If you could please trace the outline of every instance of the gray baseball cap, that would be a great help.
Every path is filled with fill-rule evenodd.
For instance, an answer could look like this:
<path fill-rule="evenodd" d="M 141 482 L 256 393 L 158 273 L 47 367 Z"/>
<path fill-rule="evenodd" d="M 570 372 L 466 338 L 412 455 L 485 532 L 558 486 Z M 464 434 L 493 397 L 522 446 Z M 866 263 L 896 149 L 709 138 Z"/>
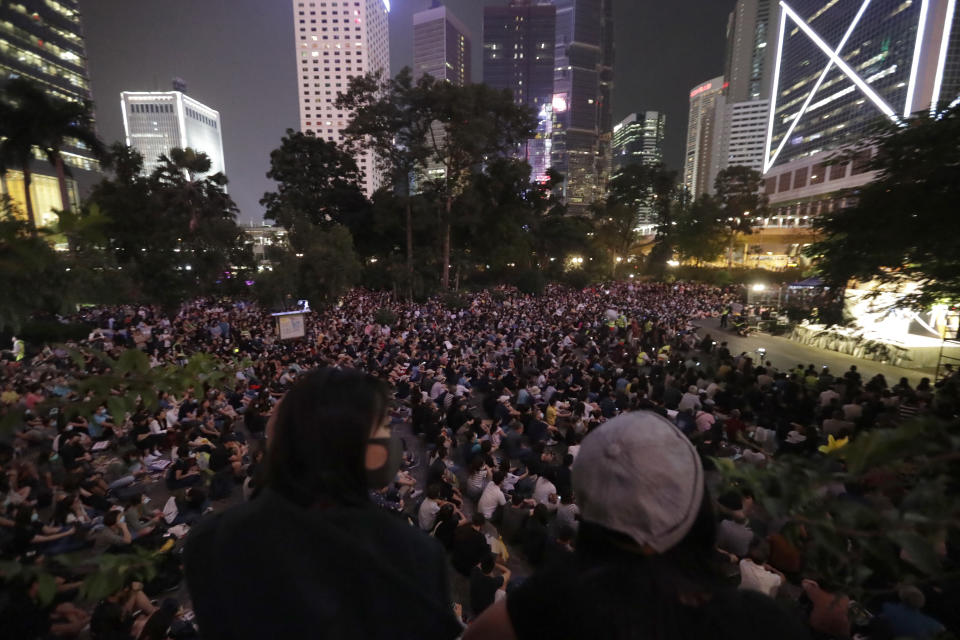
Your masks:
<path fill-rule="evenodd" d="M 704 476 L 699 455 L 692 444 L 677 427 L 659 414 L 646 411 L 624 413 L 602 424 L 584 439 L 572 470 L 573 487 L 580 507 L 582 519 L 627 535 L 641 545 L 661 554 L 679 543 L 691 529 L 699 511 L 704 495 Z"/>

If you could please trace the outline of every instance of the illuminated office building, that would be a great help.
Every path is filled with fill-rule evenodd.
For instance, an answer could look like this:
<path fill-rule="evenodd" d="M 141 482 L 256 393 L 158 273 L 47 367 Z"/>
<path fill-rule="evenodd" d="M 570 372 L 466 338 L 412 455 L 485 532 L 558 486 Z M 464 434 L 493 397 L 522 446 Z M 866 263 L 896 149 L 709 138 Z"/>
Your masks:
<path fill-rule="evenodd" d="M 7 81 L 21 77 L 32 81 L 53 97 L 65 100 L 83 102 L 92 100 L 86 61 L 85 45 L 78 0 L 20 0 L 0 2 L 0 86 Z M 42 152 L 35 150 L 35 162 L 31 164 L 32 173 L 31 194 L 38 223 L 42 226 L 55 223 L 57 218 L 53 211 L 65 209 L 54 168 L 47 162 Z M 60 152 L 71 175 L 66 182 L 70 206 L 78 203 L 80 194 L 99 180 L 99 165 L 89 150 L 76 140 Z M 0 193 L 9 193 L 20 210 L 25 210 L 23 174 L 16 168 L 11 168 L 0 179 Z"/>
<path fill-rule="evenodd" d="M 180 90 L 164 92 L 121 92 L 121 105 L 127 145 L 134 148 L 141 153 L 144 159 L 144 173 L 148 175 L 159 165 L 160 154 L 168 155 L 172 148 L 189 148 L 207 155 L 211 163 L 210 174 L 225 172 L 221 124 L 219 112 L 191 98 Z"/>
<path fill-rule="evenodd" d="M 613 127 L 612 144 L 612 171 L 614 175 L 628 165 L 651 165 L 663 163 L 663 143 L 665 127 L 665 114 L 655 111 L 633 112 Z"/>
<path fill-rule="evenodd" d="M 565 177 L 564 197 L 570 212 L 581 213 L 604 194 L 610 166 L 612 122 L 611 109 L 613 50 L 613 0 L 551 0 L 557 11 L 555 54 L 554 96 L 552 101 L 553 119 L 551 161 L 553 168 Z"/>
<path fill-rule="evenodd" d="M 471 37 L 469 32 L 460 20 L 446 7 L 441 5 L 436 0 L 430 9 L 413 14 L 413 69 L 415 78 L 419 78 L 425 74 L 441 80 L 445 80 L 459 86 L 463 86 L 471 82 Z"/>
<path fill-rule="evenodd" d="M 380 72 L 386 77 L 390 77 L 388 18 L 390 0 L 293 0 L 294 29 L 297 64 L 297 83 L 299 98 L 300 127 L 302 131 L 312 131 L 318 136 L 334 142 L 343 142 L 342 131 L 351 115 L 335 106 L 337 94 L 348 88 L 350 78 L 372 72 Z M 381 176 L 372 153 L 366 152 L 356 159 L 364 177 L 364 186 L 368 197 L 381 185 Z"/>
<path fill-rule="evenodd" d="M 855 142 L 867 134 L 878 120 L 899 121 L 940 102 L 948 103 L 960 95 L 960 16 L 956 9 L 957 0 L 791 0 L 781 3 L 776 39 L 771 41 L 775 48 L 775 67 L 765 154 L 765 169 Z"/>
<path fill-rule="evenodd" d="M 724 78 L 720 76 L 694 87 L 690 93 L 690 103 L 683 177 L 683 185 L 694 197 L 711 192 L 714 179 L 718 170 L 718 157 L 720 141 L 720 131 L 722 127 L 724 102 L 722 94 L 724 87 Z"/>
<path fill-rule="evenodd" d="M 547 4 L 536 4 L 527 0 L 514 0 L 508 7 L 484 7 L 483 38 L 483 82 L 492 88 L 510 90 L 516 104 L 529 107 L 537 115 L 538 123 L 536 136 L 528 141 L 518 153 L 531 164 L 533 180 L 546 180 L 546 171 L 551 165 L 554 71 L 557 8 Z"/>

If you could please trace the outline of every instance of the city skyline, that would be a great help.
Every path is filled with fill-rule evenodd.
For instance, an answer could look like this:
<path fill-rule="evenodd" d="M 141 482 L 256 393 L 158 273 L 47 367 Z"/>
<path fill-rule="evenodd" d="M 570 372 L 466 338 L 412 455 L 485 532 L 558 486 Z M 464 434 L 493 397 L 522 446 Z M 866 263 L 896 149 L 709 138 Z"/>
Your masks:
<path fill-rule="evenodd" d="M 295 65 L 290 45 L 293 15 L 290 3 L 265 3 L 254 0 L 218 0 L 199 4 L 175 0 L 156 5 L 134 5 L 118 0 L 102 0 L 81 3 L 99 134 L 107 143 L 124 138 L 119 95 L 124 90 L 164 90 L 174 76 L 183 77 L 189 84 L 192 97 L 221 111 L 230 192 L 240 208 L 242 222 L 259 221 L 263 213 L 258 199 L 274 184 L 266 178 L 270 151 L 278 146 L 286 128 L 299 128 Z M 673 169 L 682 170 L 683 138 L 690 85 L 722 72 L 726 19 L 735 1 L 678 0 L 670 6 L 614 0 L 614 20 L 617 58 L 631 62 L 614 67 L 613 119 L 618 121 L 641 105 L 668 114 L 664 161 Z M 412 15 L 431 6 L 430 0 L 393 0 L 390 13 L 391 67 L 394 71 L 412 63 Z M 484 6 L 506 6 L 507 1 L 450 0 L 444 3 L 473 33 L 473 80 L 482 78 L 482 15 Z M 671 65 L 635 63 L 672 58 Z"/>

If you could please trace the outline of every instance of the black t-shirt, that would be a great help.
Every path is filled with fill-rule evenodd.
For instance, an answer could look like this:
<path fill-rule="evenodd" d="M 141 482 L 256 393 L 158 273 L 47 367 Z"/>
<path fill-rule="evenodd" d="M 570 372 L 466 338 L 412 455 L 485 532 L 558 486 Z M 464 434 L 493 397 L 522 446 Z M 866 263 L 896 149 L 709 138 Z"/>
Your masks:
<path fill-rule="evenodd" d="M 753 591 L 740 591 L 724 587 L 713 592 L 703 605 L 697 606 L 681 604 L 677 598 L 657 589 L 650 571 L 645 570 L 643 558 L 626 552 L 613 552 L 606 556 L 589 558 L 580 553 L 574 554 L 569 561 L 552 564 L 540 570 L 509 594 L 507 601 L 507 610 L 518 640 L 545 638 L 556 640 L 588 638 L 620 639 L 655 638 L 662 640 L 762 640 L 775 637 L 779 640 L 799 640 L 809 638 L 801 624 L 779 608 L 772 599 Z"/>
<path fill-rule="evenodd" d="M 217 472 L 229 466 L 230 462 L 230 453 L 224 445 L 220 442 L 214 449 L 210 455 L 210 459 L 208 464 L 210 471 Z"/>
<path fill-rule="evenodd" d="M 488 576 L 484 574 L 480 567 L 474 567 L 471 572 L 470 579 L 470 602 L 473 615 L 477 616 L 481 613 L 494 602 L 496 592 L 503 584 L 503 576 Z"/>
<path fill-rule="evenodd" d="M 255 500 L 205 517 L 190 531 L 185 550 L 185 572 L 201 633 L 205 640 L 315 637 L 330 638 L 377 638 L 446 639 L 458 637 L 462 630 L 453 613 L 450 599 L 445 556 L 440 546 L 417 528 L 408 526 L 393 515 L 372 505 L 356 507 L 302 508 L 267 488 Z"/>
<path fill-rule="evenodd" d="M 472 525 L 468 523 L 458 527 L 453 537 L 451 564 L 464 576 L 468 576 L 473 567 L 480 562 L 484 555 L 490 553 L 490 548 L 483 533 L 474 529 Z"/>

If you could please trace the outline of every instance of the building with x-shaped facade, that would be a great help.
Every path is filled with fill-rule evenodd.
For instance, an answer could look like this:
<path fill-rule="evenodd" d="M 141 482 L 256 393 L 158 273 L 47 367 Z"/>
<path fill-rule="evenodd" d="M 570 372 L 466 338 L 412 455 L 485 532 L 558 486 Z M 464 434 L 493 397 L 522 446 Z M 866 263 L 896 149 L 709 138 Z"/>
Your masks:
<path fill-rule="evenodd" d="M 775 63 L 765 140 L 763 168 L 771 214 L 760 226 L 786 229 L 809 226 L 815 216 L 826 214 L 850 204 L 859 187 L 875 177 L 869 166 L 871 148 L 862 144 L 879 121 L 902 123 L 918 112 L 930 111 L 936 113 L 960 101 L 960 13 L 957 0 L 786 0 L 779 2 L 773 46 Z M 850 161 L 836 165 L 827 162 L 839 150 L 855 146 L 858 150 Z"/>

